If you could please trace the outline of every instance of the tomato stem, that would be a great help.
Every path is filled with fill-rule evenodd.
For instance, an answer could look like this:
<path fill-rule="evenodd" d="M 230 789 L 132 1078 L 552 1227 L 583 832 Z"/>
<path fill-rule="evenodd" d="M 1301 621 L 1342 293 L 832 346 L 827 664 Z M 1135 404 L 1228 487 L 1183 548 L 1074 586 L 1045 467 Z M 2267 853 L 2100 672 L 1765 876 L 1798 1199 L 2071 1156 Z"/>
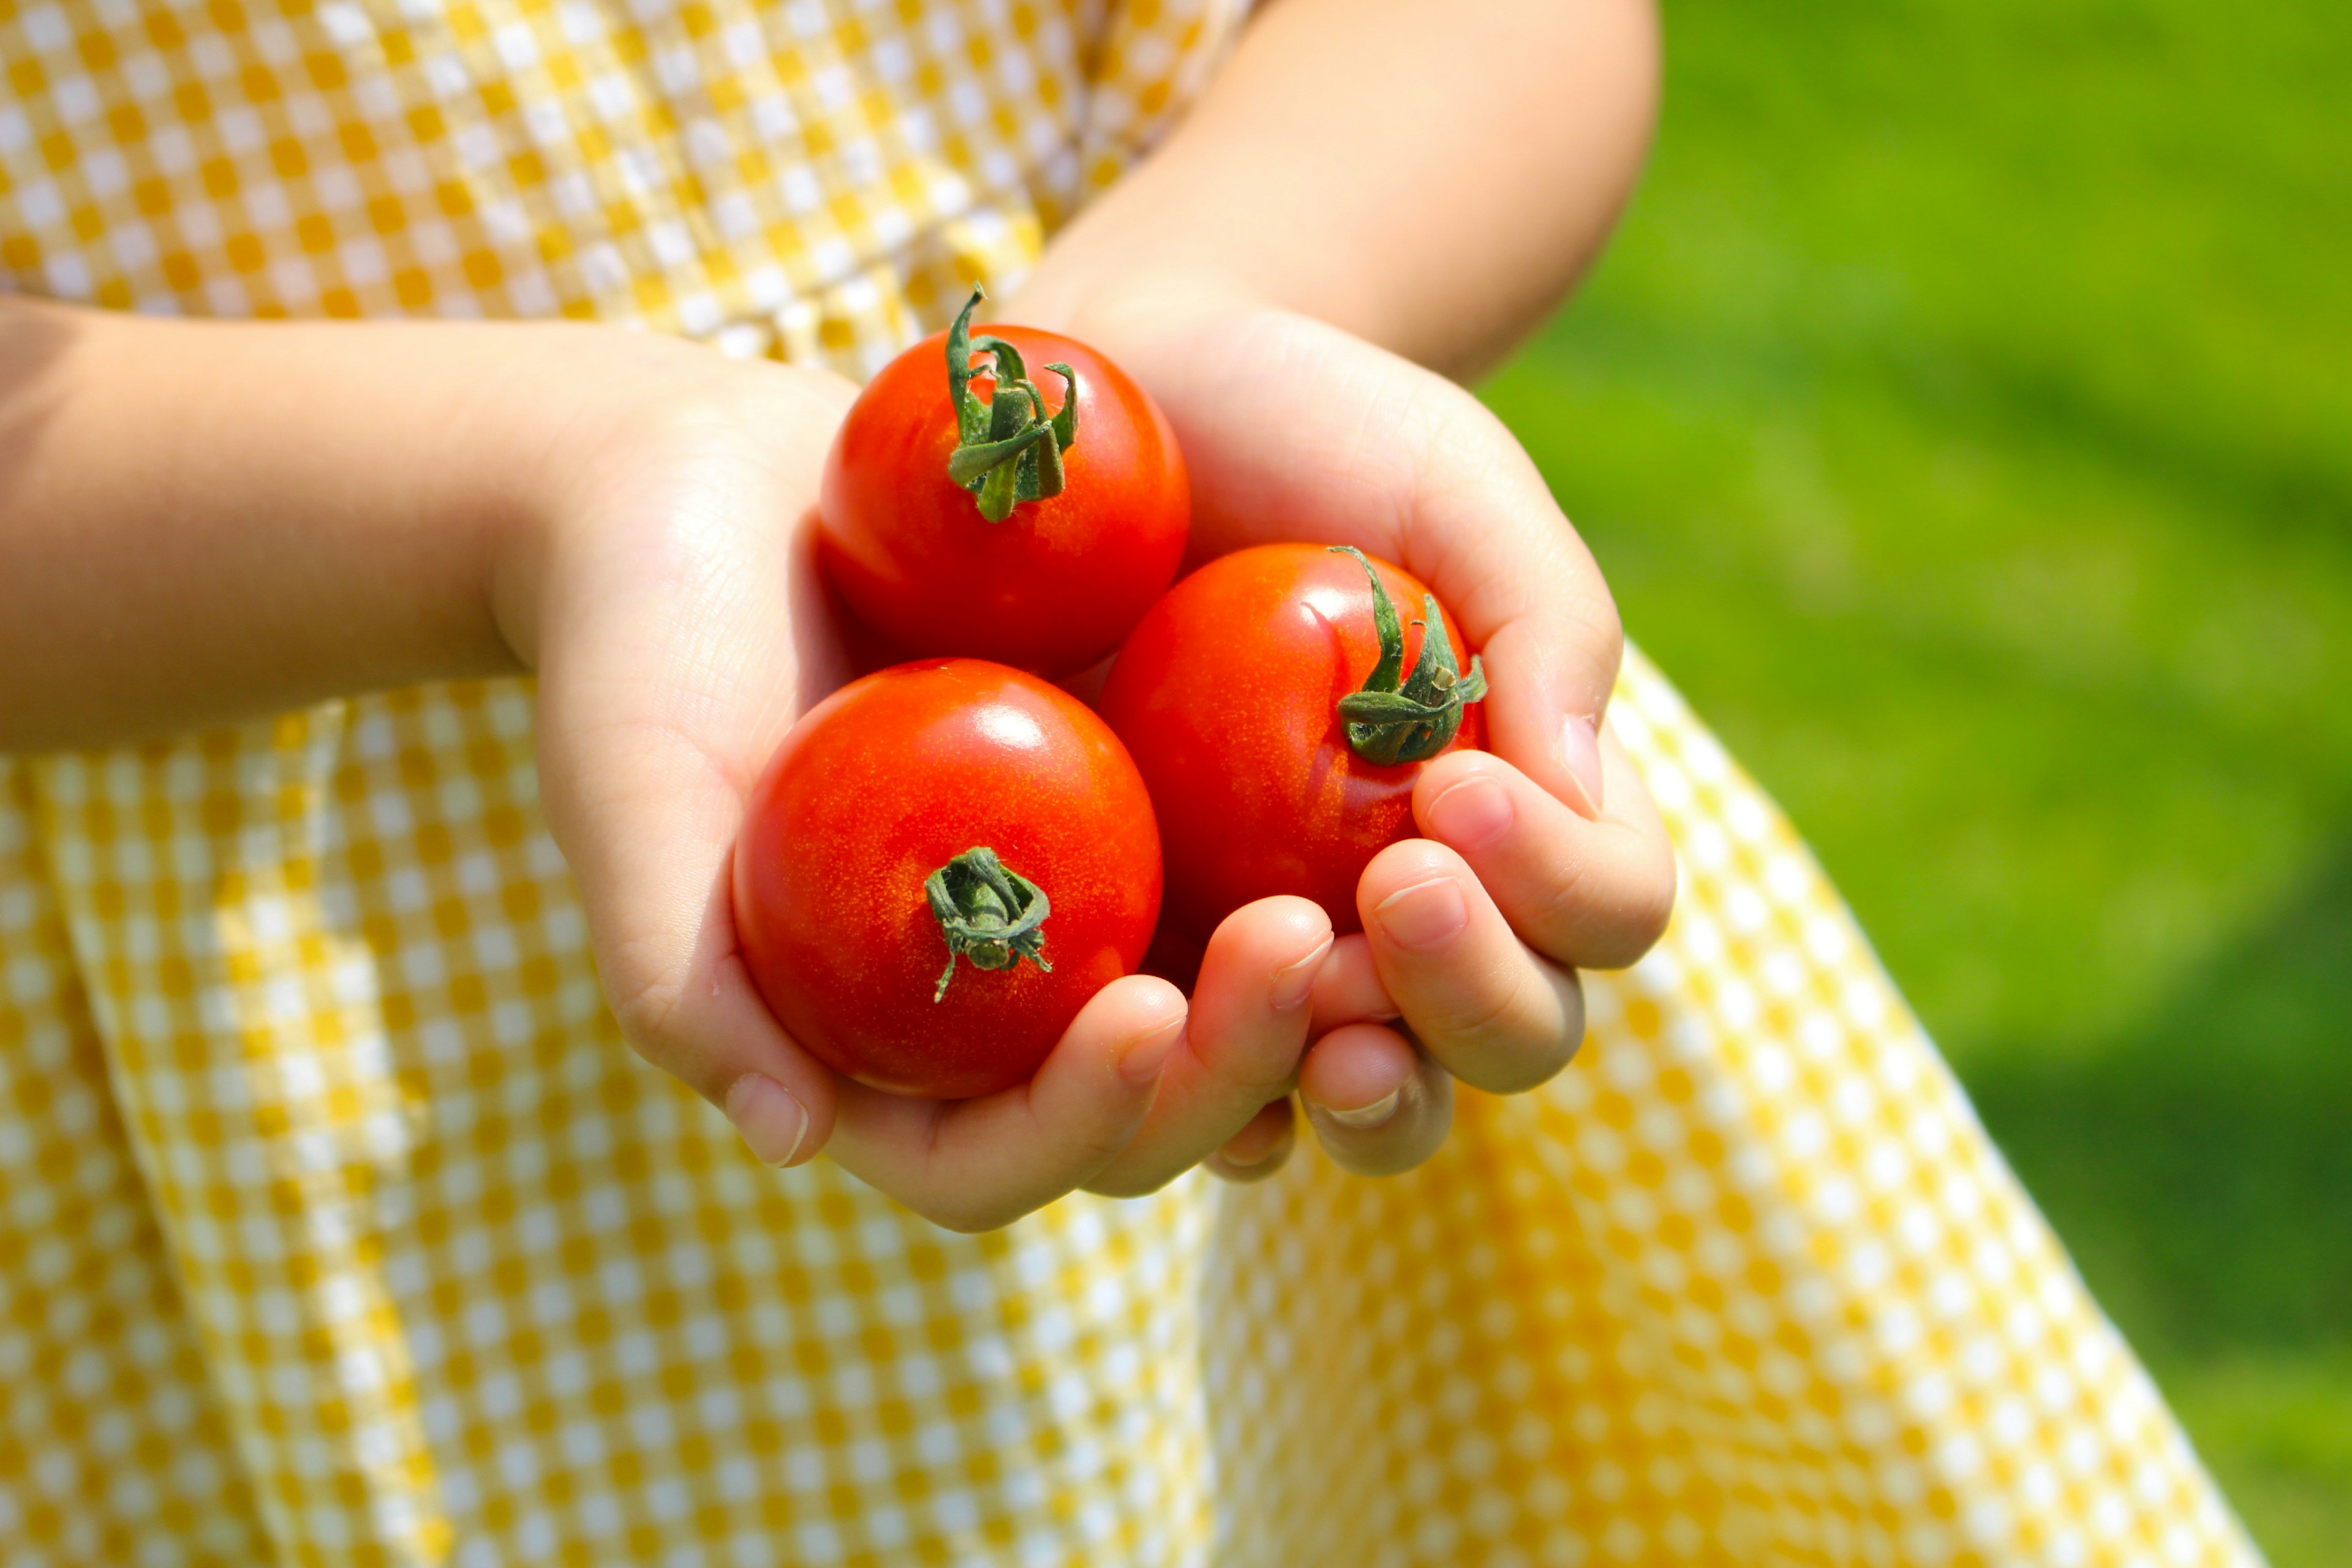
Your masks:
<path fill-rule="evenodd" d="M 1003 865 L 990 847 L 971 847 L 927 877 L 923 890 L 948 947 L 950 958 L 935 989 L 934 1002 L 942 1000 L 954 975 L 958 956 L 984 971 L 1008 970 L 1024 956 L 1049 973 L 1053 965 L 1044 957 L 1042 926 L 1051 910 L 1044 889 Z"/>
<path fill-rule="evenodd" d="M 947 335 L 947 355 L 952 403 L 957 414 L 959 443 L 948 462 L 950 480 L 973 494 L 982 515 L 992 523 L 1004 521 L 1020 502 L 1045 500 L 1062 493 L 1067 480 L 1062 456 L 1074 446 L 1080 384 L 1070 366 L 1056 363 L 1045 366 L 1066 383 L 1061 410 L 1048 418 L 1043 395 L 1030 378 L 1019 351 L 1000 337 L 971 335 L 971 317 L 985 293 L 977 286 Z M 974 353 L 992 355 L 993 396 L 985 402 L 970 390 Z"/>
<path fill-rule="evenodd" d="M 1467 676 L 1462 675 L 1434 595 L 1424 594 L 1422 646 L 1412 672 L 1402 679 L 1403 630 L 1396 609 L 1368 557 L 1353 546 L 1332 546 L 1332 552 L 1351 555 L 1366 571 L 1373 592 L 1375 626 L 1381 656 L 1360 689 L 1340 699 L 1337 706 L 1351 748 L 1369 761 L 1381 765 L 1423 762 L 1443 751 L 1458 731 L 1465 704 L 1482 700 L 1488 690 L 1481 658 L 1474 655 Z"/>

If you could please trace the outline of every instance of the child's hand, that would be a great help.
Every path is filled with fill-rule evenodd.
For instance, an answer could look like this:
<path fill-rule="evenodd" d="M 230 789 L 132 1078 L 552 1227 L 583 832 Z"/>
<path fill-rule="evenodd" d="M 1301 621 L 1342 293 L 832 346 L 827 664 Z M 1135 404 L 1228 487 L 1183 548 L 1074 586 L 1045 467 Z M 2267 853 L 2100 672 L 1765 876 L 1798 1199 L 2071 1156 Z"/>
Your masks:
<path fill-rule="evenodd" d="M 728 869 L 748 791 L 794 719 L 851 674 L 847 649 L 812 559 L 812 514 L 826 450 L 855 389 L 826 373 L 732 362 L 674 339 L 568 325 L 186 323 L 0 300 L 0 426 L 16 438 L 0 500 L 0 751 L 106 746 L 282 710 L 339 694 L 536 669 L 541 801 L 582 895 L 600 976 L 630 1043 L 725 1110 L 764 1159 L 796 1164 L 829 1145 L 842 1164 L 937 1222 L 971 1229 L 1005 1223 L 1099 1175 L 1156 1107 L 1150 1158 L 1171 1176 L 1232 1139 L 1297 1069 L 1329 924 L 1311 904 L 1271 901 L 1229 924 L 1187 1004 L 1165 980 L 1129 976 L 1096 995 L 1031 1083 L 988 1100 L 950 1106 L 893 1099 L 840 1079 L 785 1037 L 752 990 L 735 952 Z M 1222 1066 L 1207 1091 L 1163 1092 L 1163 1066 L 1177 1052 Z"/>
<path fill-rule="evenodd" d="M 748 789 L 794 718 L 850 672 L 808 542 L 823 457 L 853 389 L 824 373 L 730 363 L 699 348 L 643 335 L 555 325 L 194 325 L 0 301 L 0 410 L 31 433 L 0 505 L 0 665 L 31 673 L 0 694 L 0 748 L 98 746 L 269 712 L 343 692 L 537 668 L 543 805 L 581 889 L 601 976 L 632 1044 L 726 1110 L 765 1158 L 798 1163 L 828 1144 L 844 1165 L 937 1221 L 971 1228 L 1003 1223 L 1083 1184 L 1118 1193 L 1156 1186 L 1226 1145 L 1225 1167 L 1277 1145 L 1286 1124 L 1258 1113 L 1299 1081 L 1314 1104 L 1348 1109 L 1412 1079 L 1385 1128 L 1350 1130 L 1318 1113 L 1327 1142 L 1363 1170 L 1408 1164 L 1443 1134 L 1444 1079 L 1378 1025 L 1337 1028 L 1300 1064 L 1309 1033 L 1402 1009 L 1438 1059 L 1477 1084 L 1518 1087 L 1557 1068 L 1577 1037 L 1571 963 L 1629 958 L 1654 929 L 1668 885 L 1636 784 L 1608 773 L 1599 826 L 1567 812 L 1579 750 L 1550 757 L 1562 715 L 1597 712 L 1616 653 L 1605 594 L 1514 447 L 1462 394 L 1337 333 L 1286 317 L 1238 318 L 1200 341 L 1136 337 L 1135 366 L 1166 397 L 1190 447 L 1211 549 L 1262 535 L 1347 538 L 1403 561 L 1447 596 L 1496 676 L 1490 731 L 1529 779 L 1489 758 L 1433 766 L 1429 787 L 1485 766 L 1517 805 L 1517 825 L 1484 847 L 1450 826 L 1436 794 L 1422 804 L 1425 827 L 1468 856 L 1485 888 L 1429 843 L 1391 849 L 1367 879 L 1376 895 L 1454 870 L 1470 924 L 1437 951 L 1331 940 L 1322 912 L 1302 900 L 1269 900 L 1234 915 L 1213 942 L 1190 1005 L 1164 980 L 1129 976 L 1097 995 L 1031 1085 L 952 1108 L 892 1099 L 837 1079 L 777 1029 L 734 956 L 728 863 Z M 1358 426 L 1394 416 L 1402 437 L 1354 451 Z M 1546 960 L 1502 930 L 1497 905 Z"/>
<path fill-rule="evenodd" d="M 1267 541 L 1298 539 L 1349 543 L 1399 563 L 1432 585 L 1486 660 L 1489 752 L 1451 752 L 1426 766 L 1413 798 L 1423 838 L 1391 846 L 1367 868 L 1357 895 L 1366 931 L 1340 940 L 1317 982 L 1315 1041 L 1296 1079 L 1319 1139 L 1341 1164 L 1372 1174 L 1410 1168 L 1441 1143 L 1450 1122 L 1451 1079 L 1505 1093 L 1546 1082 L 1570 1060 L 1584 1030 L 1578 967 L 1622 967 L 1642 955 L 1664 929 L 1675 873 L 1661 819 L 1602 719 L 1623 649 L 1619 620 L 1597 567 L 1523 451 L 1500 423 L 1461 387 L 1341 331 L 1297 314 L 1253 307 L 1147 302 L 1059 325 L 1117 357 L 1162 404 L 1181 439 L 1195 491 L 1194 559 Z M 1269 1093 L 1265 1112 L 1212 1163 L 1229 1175 L 1271 1171 L 1288 1144 L 1289 1104 Z M 1093 1180 L 1101 1191 L 1144 1188 L 1173 1173 L 1155 1151 L 1158 1110 L 1131 1147 Z M 1181 1055 L 1171 1067 L 1169 1102 L 1200 1094 L 1220 1064 Z"/>
<path fill-rule="evenodd" d="M 631 1044 L 726 1110 L 762 1159 L 795 1164 L 826 1147 L 842 1165 L 940 1224 L 971 1230 L 1003 1224 L 1117 1167 L 1121 1190 L 1165 1182 L 1231 1140 L 1294 1076 L 1307 1037 L 1313 988 L 1332 934 L 1322 910 L 1302 900 L 1265 900 L 1222 930 L 1190 1002 L 1166 980 L 1131 975 L 1097 993 L 1029 1085 L 952 1106 L 886 1096 L 836 1076 L 789 1040 L 759 1000 L 735 949 L 729 861 L 748 795 L 768 757 L 798 714 L 849 677 L 849 659 L 810 545 L 824 454 L 854 390 L 836 377 L 647 345 L 648 363 L 618 392 L 584 396 L 548 456 L 547 518 L 501 565 L 495 597 L 507 635 L 540 672 L 539 742 L 545 810 L 583 894 L 603 982 Z"/>

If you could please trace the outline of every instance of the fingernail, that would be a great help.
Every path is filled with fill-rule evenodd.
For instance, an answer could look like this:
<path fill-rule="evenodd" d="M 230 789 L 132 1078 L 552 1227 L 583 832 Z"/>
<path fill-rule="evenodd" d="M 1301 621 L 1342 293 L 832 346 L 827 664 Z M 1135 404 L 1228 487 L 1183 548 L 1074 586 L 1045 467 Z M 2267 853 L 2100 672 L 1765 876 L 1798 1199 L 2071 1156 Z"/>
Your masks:
<path fill-rule="evenodd" d="M 1237 1157 L 1228 1152 L 1220 1151 L 1218 1157 L 1228 1169 L 1237 1173 L 1252 1171 L 1264 1165 L 1276 1155 L 1286 1152 L 1284 1142 L 1276 1140 L 1246 1159 Z"/>
<path fill-rule="evenodd" d="M 1402 1090 L 1402 1086 L 1370 1105 L 1346 1110 L 1326 1106 L 1319 1107 L 1324 1116 L 1343 1127 L 1357 1131 L 1369 1131 L 1383 1126 L 1394 1117 L 1401 1103 Z"/>
<path fill-rule="evenodd" d="M 1272 1007 L 1277 1011 L 1289 1011 L 1304 1004 L 1309 997 L 1322 962 L 1334 944 L 1335 937 L 1328 935 L 1309 955 L 1276 972 L 1271 984 L 1269 997 Z"/>
<path fill-rule="evenodd" d="M 1286 1158 L 1292 1146 L 1294 1129 L 1286 1117 L 1268 1135 L 1261 1134 L 1263 1141 L 1255 1150 L 1244 1156 L 1234 1153 L 1230 1144 L 1219 1150 L 1217 1157 L 1229 1172 L 1238 1174 L 1259 1171 L 1272 1164 L 1278 1164 Z"/>
<path fill-rule="evenodd" d="M 805 1140 L 810 1125 L 809 1113 L 797 1098 L 774 1080 L 757 1074 L 747 1074 L 735 1080 L 727 1092 L 723 1110 L 755 1157 L 772 1167 L 789 1167 Z"/>
<path fill-rule="evenodd" d="M 1571 807 L 1589 819 L 1598 819 L 1602 805 L 1602 765 L 1597 735 L 1598 720 L 1591 716 L 1570 716 L 1562 725 L 1559 759 L 1566 772 L 1582 794 L 1582 799 L 1567 802 Z"/>
<path fill-rule="evenodd" d="M 1461 850 L 1475 850 L 1496 842 L 1512 826 L 1516 812 L 1507 789 L 1497 780 L 1483 775 L 1475 775 L 1444 790 L 1428 807 L 1429 826 L 1435 837 Z"/>
<path fill-rule="evenodd" d="M 1140 1032 L 1123 1048 L 1118 1059 L 1118 1071 L 1129 1082 L 1139 1085 L 1151 1081 L 1159 1075 L 1181 1037 L 1186 1014 L 1181 1008 L 1161 1022 Z"/>
<path fill-rule="evenodd" d="M 1372 912 L 1383 934 L 1397 945 L 1412 951 L 1438 947 L 1460 932 L 1468 924 L 1469 910 L 1460 886 L 1453 877 L 1442 874 L 1389 895 Z"/>

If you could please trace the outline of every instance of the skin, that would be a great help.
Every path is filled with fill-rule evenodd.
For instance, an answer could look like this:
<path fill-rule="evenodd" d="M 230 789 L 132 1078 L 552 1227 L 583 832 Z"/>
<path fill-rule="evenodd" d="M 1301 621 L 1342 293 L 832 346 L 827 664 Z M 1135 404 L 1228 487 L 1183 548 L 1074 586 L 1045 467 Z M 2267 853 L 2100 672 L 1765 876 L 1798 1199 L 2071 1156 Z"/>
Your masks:
<path fill-rule="evenodd" d="M 1265 1174 L 1296 1137 L 1291 1089 L 1331 1155 L 1370 1174 L 1410 1168 L 1444 1140 L 1454 1078 L 1490 1090 L 1528 1089 L 1566 1063 L 1582 1029 L 1573 969 L 1631 963 L 1664 929 L 1673 860 L 1655 813 L 1603 721 L 1622 642 L 1600 573 L 1510 435 L 1459 387 L 1543 316 L 1597 248 L 1636 174 L 1654 110 L 1655 23 L 1644 0 L 1280 0 L 1259 18 L 1169 143 L 1058 236 L 1003 317 L 1072 334 L 1116 359 L 1163 407 L 1188 457 L 1198 556 L 1284 537 L 1352 543 L 1429 582 L 1487 660 L 1489 746 L 1424 766 L 1412 802 L 1424 837 L 1384 849 L 1358 884 L 1363 933 L 1336 940 L 1320 908 L 1279 897 L 1241 910 L 1213 934 L 1192 994 L 1140 974 L 1098 991 L 1025 1089 L 950 1106 L 884 1095 L 835 1075 L 782 1032 L 749 983 L 726 911 L 729 857 L 759 769 L 798 714 L 848 677 L 849 658 L 814 570 L 814 514 L 825 445 L 855 390 L 824 372 L 730 363 L 689 345 L 576 325 L 184 324 L 0 300 L 0 752 L 107 744 L 417 680 L 536 670 L 542 805 L 582 895 L 608 998 L 631 1045 L 724 1109 L 761 1159 L 797 1164 L 819 1152 L 943 1226 L 997 1226 L 1074 1189 L 1142 1193 L 1203 1162 L 1232 1177 Z"/>
<path fill-rule="evenodd" d="M 1190 507 L 1182 458 L 1164 418 L 1131 380 L 1085 346 L 1051 333 L 1003 329 L 1056 412 L 1063 387 L 1046 364 L 1067 363 L 1081 380 L 1077 441 L 1064 458 L 1067 485 L 1060 496 L 1019 505 L 1000 523 L 982 519 L 972 497 L 946 476 L 959 429 L 949 389 L 943 332 L 893 360 L 860 394 L 828 458 L 824 482 L 821 542 L 828 572 L 856 616 L 906 657 L 950 653 L 987 658 L 1052 676 L 1067 675 L 1104 659 L 1171 582 L 1183 554 Z M 984 402 L 993 397 L 993 378 L 975 376 L 972 389 Z"/>

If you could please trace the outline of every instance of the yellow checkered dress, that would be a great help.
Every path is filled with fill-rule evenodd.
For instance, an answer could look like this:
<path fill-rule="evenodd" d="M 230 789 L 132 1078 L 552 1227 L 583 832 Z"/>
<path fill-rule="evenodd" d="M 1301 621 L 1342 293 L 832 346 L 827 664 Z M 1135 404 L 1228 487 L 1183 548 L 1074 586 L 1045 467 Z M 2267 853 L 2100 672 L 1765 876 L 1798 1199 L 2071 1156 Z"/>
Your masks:
<path fill-rule="evenodd" d="M 577 900 L 536 809 L 530 689 L 520 681 L 412 689 L 134 751 L 0 763 L 0 1561 L 9 1564 L 2248 1564 L 2256 1559 L 2128 1352 L 2094 1307 L 1801 845 L 1654 672 L 1634 659 L 1613 713 L 1674 830 L 1685 889 L 1672 933 L 1637 970 L 1591 979 L 1591 1037 L 1577 1066 L 1539 1094 L 1467 1100 L 1446 1151 L 1411 1178 L 1356 1181 L 1307 1152 L 1268 1186 L 1234 1190 L 1195 1176 L 1141 1202 L 1072 1198 L 1001 1235 L 937 1231 L 822 1162 L 780 1177 L 751 1161 L 717 1115 L 626 1051 L 599 999 Z M 940 319 L 967 279 L 1017 273 L 1056 222 L 1179 115 L 1241 22 L 1237 0 L 0 0 L 0 268 L 8 289 L 125 309 L 219 316 L 576 315 L 860 372 Z"/>

